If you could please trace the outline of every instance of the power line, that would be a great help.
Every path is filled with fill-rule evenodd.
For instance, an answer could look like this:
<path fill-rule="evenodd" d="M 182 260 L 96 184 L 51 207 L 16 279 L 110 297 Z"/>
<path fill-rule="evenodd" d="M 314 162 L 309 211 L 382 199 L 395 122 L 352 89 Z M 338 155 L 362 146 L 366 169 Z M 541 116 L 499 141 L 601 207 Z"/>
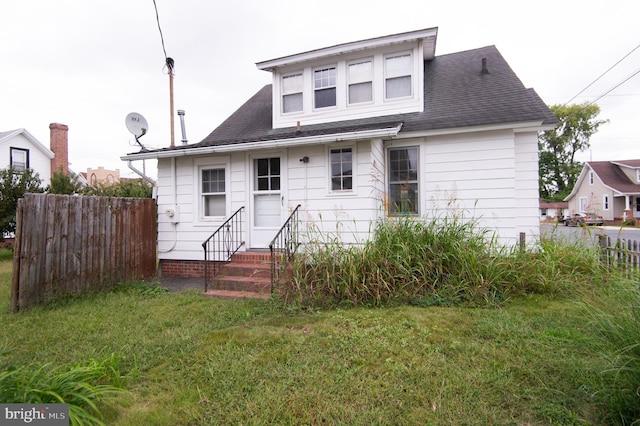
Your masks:
<path fill-rule="evenodd" d="M 594 80 L 577 94 L 565 103 L 568 104 L 585 91 L 594 84 L 601 78 L 608 73 L 621 62 L 634 52 L 636 49 L 640 48 L 640 44 L 639 44 L 607 70 Z M 611 90 L 598 98 L 597 100 L 609 93 L 612 89 Z M 626 82 L 630 77 L 625 80 Z M 620 85 L 616 86 L 617 87 Z M 593 103 L 596 101 L 592 102 Z"/>
<path fill-rule="evenodd" d="M 162 31 L 159 19 L 158 10 L 156 2 L 156 0 L 153 0 L 157 24 L 161 40 L 162 47 L 165 59 L 165 63 L 169 70 L 169 73 L 172 73 L 173 71 L 174 62 L 172 58 L 168 57 L 166 52 L 164 40 Z"/>
<path fill-rule="evenodd" d="M 623 80 L 614 86 L 606 92 L 594 100 L 589 103 L 589 104 L 593 104 L 603 97 L 607 95 L 609 93 L 614 90 L 639 73 L 640 73 L 640 69 L 639 69 Z"/>

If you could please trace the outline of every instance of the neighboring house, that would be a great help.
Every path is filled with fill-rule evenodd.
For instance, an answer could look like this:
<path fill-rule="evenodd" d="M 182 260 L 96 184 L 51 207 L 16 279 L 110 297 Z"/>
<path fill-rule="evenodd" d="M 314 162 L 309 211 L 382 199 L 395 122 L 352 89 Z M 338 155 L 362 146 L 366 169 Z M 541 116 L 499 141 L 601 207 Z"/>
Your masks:
<path fill-rule="evenodd" d="M 80 173 L 83 177 L 90 185 L 95 186 L 99 184 L 112 185 L 120 181 L 120 173 L 119 169 L 111 170 L 106 169 L 100 165 L 97 169 L 88 168 L 86 173 Z"/>
<path fill-rule="evenodd" d="M 61 169 L 68 174 L 68 143 L 67 138 L 68 128 L 65 124 L 50 123 L 50 150 L 26 130 L 22 128 L 4 132 L 0 132 L 0 168 L 12 167 L 16 170 L 22 171 L 29 168 L 38 173 L 43 187 L 49 185 L 53 172 Z"/>
<path fill-rule="evenodd" d="M 590 161 L 585 164 L 571 193 L 565 199 L 569 205 L 569 210 L 571 214 L 583 212 L 594 212 L 602 215 L 605 221 L 609 221 L 623 219 L 640 218 L 640 159 L 634 160 L 610 161 Z"/>
<path fill-rule="evenodd" d="M 538 131 L 552 129 L 558 121 L 533 89 L 526 89 L 494 46 L 445 55 L 435 56 L 437 27 L 332 46 L 257 63 L 258 69 L 272 73 L 272 84 L 263 87 L 200 143 L 132 153 L 120 158 L 125 161 L 158 159 L 157 201 L 159 210 L 158 239 L 161 268 L 203 260 L 202 242 L 240 207 L 245 207 L 244 249 L 266 248 L 294 207 L 301 204 L 302 228 L 339 237 L 346 242 L 362 242 L 371 236 L 376 220 L 390 216 L 423 216 L 429 218 L 455 213 L 479 219 L 479 225 L 496 231 L 501 242 L 515 245 L 521 232 L 532 238 L 539 236 L 538 167 Z"/>
<path fill-rule="evenodd" d="M 543 221 L 558 221 L 568 215 L 569 211 L 567 202 L 540 202 L 540 219 Z"/>

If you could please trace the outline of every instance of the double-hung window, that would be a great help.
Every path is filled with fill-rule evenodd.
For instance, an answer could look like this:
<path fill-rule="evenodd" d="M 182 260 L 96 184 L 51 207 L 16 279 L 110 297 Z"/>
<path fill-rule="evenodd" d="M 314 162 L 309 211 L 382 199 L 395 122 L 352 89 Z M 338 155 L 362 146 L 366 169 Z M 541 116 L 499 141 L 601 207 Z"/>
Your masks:
<path fill-rule="evenodd" d="M 201 171 L 201 187 L 202 211 L 203 217 L 223 217 L 226 215 L 225 168 L 203 168 Z"/>
<path fill-rule="evenodd" d="M 348 65 L 348 104 L 354 104 L 366 102 L 370 102 L 373 100 L 372 85 L 373 76 L 372 75 L 372 60 L 362 60 L 364 61 L 353 62 Z"/>
<path fill-rule="evenodd" d="M 608 194 L 604 194 L 603 197 L 603 210 L 609 210 L 609 196 Z"/>
<path fill-rule="evenodd" d="M 326 67 L 314 70 L 314 108 L 323 108 L 336 106 L 336 67 Z"/>
<path fill-rule="evenodd" d="M 11 147 L 10 150 L 10 162 L 11 168 L 15 171 L 23 171 L 29 168 L 29 150 L 25 149 Z"/>
<path fill-rule="evenodd" d="M 298 112 L 303 110 L 303 77 L 302 73 L 296 73 L 283 76 L 282 79 L 282 109 L 283 113 Z"/>
<path fill-rule="evenodd" d="M 389 184 L 389 214 L 418 214 L 419 198 L 418 175 L 418 147 L 405 147 L 403 148 L 393 148 L 388 150 Z"/>
<path fill-rule="evenodd" d="M 351 191 L 353 188 L 353 161 L 352 148 L 339 148 L 330 150 L 331 174 L 331 191 Z"/>
<path fill-rule="evenodd" d="M 412 62 L 410 53 L 398 54 L 391 56 L 387 56 L 385 59 L 385 98 L 389 99 L 412 96 Z"/>

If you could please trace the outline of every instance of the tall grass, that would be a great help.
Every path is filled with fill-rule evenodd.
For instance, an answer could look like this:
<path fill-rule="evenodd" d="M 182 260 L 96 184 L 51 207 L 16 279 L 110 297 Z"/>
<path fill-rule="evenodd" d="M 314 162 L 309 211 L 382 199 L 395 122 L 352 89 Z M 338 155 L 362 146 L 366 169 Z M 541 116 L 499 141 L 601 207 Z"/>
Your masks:
<path fill-rule="evenodd" d="M 110 401 L 115 402 L 121 402 L 125 394 L 122 379 L 119 370 L 119 359 L 113 355 L 98 361 L 92 360 L 85 365 L 77 365 L 70 368 L 56 368 L 50 363 L 39 366 L 32 365 L 10 366 L 5 366 L 0 374 L 0 402 L 25 403 L 41 404 L 50 403 L 68 404 L 70 421 L 71 425 L 102 425 L 100 405 Z"/>
<path fill-rule="evenodd" d="M 600 386 L 596 396 L 606 404 L 610 415 L 609 421 L 613 423 L 630 424 L 638 424 L 640 420 L 640 295 L 637 281 L 627 280 L 618 280 L 615 285 L 603 291 L 603 296 L 599 303 L 592 302 L 585 305 L 585 312 L 592 328 L 600 338 L 600 349 L 605 355 L 607 362 L 607 368 L 602 372 Z"/>
<path fill-rule="evenodd" d="M 320 306 L 343 305 L 381 305 L 395 303 L 408 303 L 422 306 L 459 304 L 480 305 L 500 305 L 513 296 L 530 293 L 567 294 L 576 281 L 592 283 L 604 276 L 604 269 L 591 249 L 579 244 L 571 245 L 549 241 L 540 242 L 536 247 L 525 249 L 501 246 L 490 231 L 479 228 L 477 222 L 456 216 L 445 216 L 432 220 L 404 217 L 378 222 L 371 240 L 360 245 L 345 245 L 338 239 L 319 235 L 312 239 L 303 254 L 295 260 L 292 284 L 280 286 L 278 290 L 285 300 L 291 303 Z"/>

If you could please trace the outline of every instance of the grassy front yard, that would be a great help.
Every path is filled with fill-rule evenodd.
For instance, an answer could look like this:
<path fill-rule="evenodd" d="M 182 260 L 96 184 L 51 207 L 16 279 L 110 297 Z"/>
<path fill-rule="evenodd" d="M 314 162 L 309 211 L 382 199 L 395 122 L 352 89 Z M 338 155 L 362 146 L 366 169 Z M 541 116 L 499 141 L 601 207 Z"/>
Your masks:
<path fill-rule="evenodd" d="M 428 424 L 440 425 L 479 424 L 610 424 L 611 420 L 601 394 L 610 360 L 595 329 L 589 321 L 581 298 L 534 295 L 519 297 L 500 308 L 398 306 L 382 308 L 319 309 L 288 309 L 273 301 L 236 301 L 205 298 L 196 292 L 170 293 L 140 286 L 105 294 L 79 297 L 17 314 L 9 313 L 11 261 L 1 261 L 0 266 L 0 367 L 4 370 L 47 364 L 48 369 L 84 365 L 93 360 L 110 359 L 126 392 L 121 400 L 99 404 L 105 425 L 276 424 Z"/>

